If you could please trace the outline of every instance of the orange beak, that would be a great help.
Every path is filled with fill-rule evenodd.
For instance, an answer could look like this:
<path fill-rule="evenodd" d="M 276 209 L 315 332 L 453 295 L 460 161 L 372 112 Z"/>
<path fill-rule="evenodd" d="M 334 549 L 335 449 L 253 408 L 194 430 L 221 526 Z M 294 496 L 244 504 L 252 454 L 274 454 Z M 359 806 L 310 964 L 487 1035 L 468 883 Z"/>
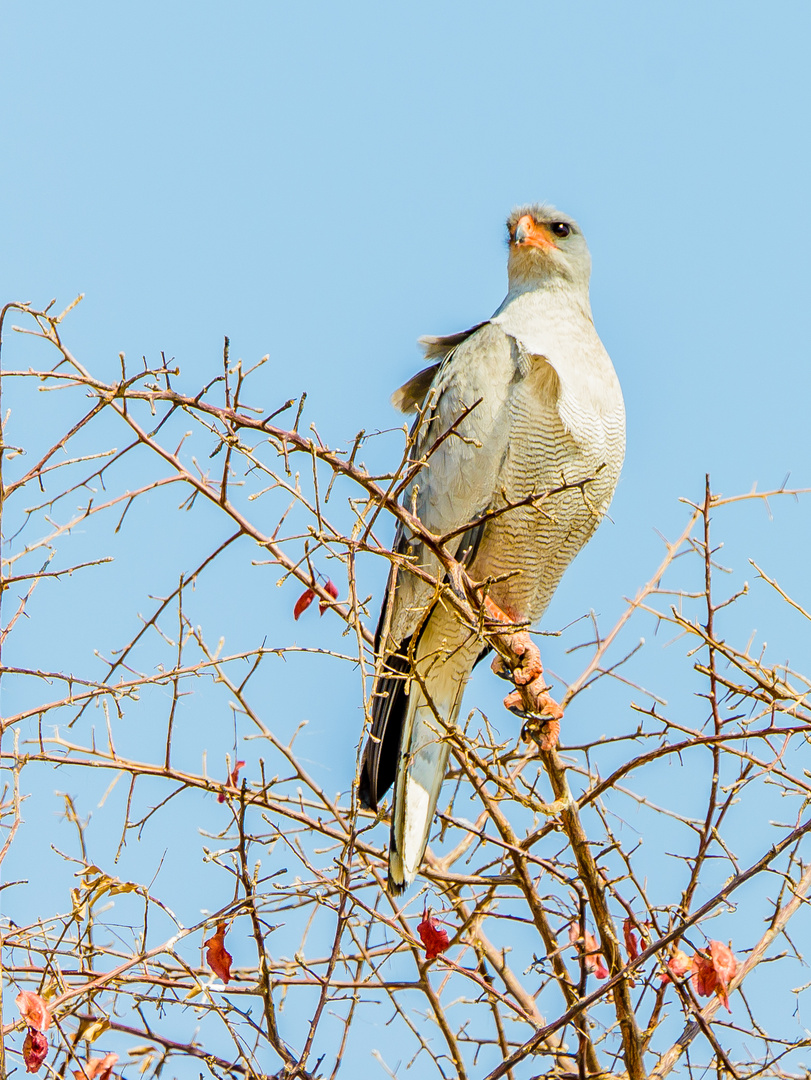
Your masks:
<path fill-rule="evenodd" d="M 530 215 L 524 215 L 517 223 L 514 235 L 514 243 L 518 246 L 534 246 L 540 249 L 549 248 L 558 249 L 545 226 L 536 224 Z"/>

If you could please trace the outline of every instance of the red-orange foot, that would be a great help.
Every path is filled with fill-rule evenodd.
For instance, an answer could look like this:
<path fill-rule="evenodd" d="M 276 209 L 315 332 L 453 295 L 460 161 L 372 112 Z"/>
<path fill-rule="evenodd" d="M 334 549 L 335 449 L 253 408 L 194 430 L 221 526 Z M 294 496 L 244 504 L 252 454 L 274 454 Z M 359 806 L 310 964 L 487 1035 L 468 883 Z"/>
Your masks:
<path fill-rule="evenodd" d="M 504 640 L 510 651 L 519 662 L 511 669 L 503 658 L 497 655 L 491 666 L 493 671 L 501 677 L 509 679 L 517 686 L 528 685 L 543 675 L 543 669 L 539 649 L 531 639 L 528 631 L 524 630 L 513 634 L 504 635 Z"/>
<path fill-rule="evenodd" d="M 528 686 L 517 689 L 505 699 L 504 705 L 526 720 L 521 738 L 534 741 L 542 752 L 554 749 L 558 742 L 563 711 L 562 707 L 549 695 L 548 688 L 541 677 Z"/>
<path fill-rule="evenodd" d="M 557 744 L 563 712 L 561 707 L 548 693 L 549 688 L 545 683 L 539 649 L 525 629 L 511 633 L 507 632 L 499 636 L 510 656 L 506 659 L 500 655 L 496 656 L 491 665 L 492 669 L 499 677 L 512 681 L 516 688 L 504 700 L 504 707 L 528 721 L 524 732 L 535 741 L 541 750 L 550 750 Z M 511 618 L 487 598 L 485 604 L 489 615 L 501 623 L 509 623 Z"/>
<path fill-rule="evenodd" d="M 522 739 L 534 741 L 541 751 L 549 751 L 554 749 L 558 743 L 560 730 L 560 721 L 556 719 L 549 719 L 534 717 L 526 722 L 522 731 Z"/>
<path fill-rule="evenodd" d="M 506 708 L 525 719 L 541 718 L 559 722 L 563 716 L 563 709 L 547 692 L 549 688 L 544 683 L 543 679 L 538 679 L 528 686 L 517 688 L 504 699 L 504 704 Z"/>

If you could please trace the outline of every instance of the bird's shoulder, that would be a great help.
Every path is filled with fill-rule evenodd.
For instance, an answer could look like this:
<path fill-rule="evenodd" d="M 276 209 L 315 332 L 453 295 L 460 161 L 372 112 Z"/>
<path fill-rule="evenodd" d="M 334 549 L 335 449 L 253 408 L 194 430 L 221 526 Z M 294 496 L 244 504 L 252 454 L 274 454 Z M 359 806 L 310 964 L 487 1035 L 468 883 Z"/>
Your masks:
<path fill-rule="evenodd" d="M 392 403 L 400 412 L 408 413 L 418 411 L 426 402 L 431 408 L 450 385 L 467 378 L 477 383 L 477 368 L 498 366 L 511 357 L 515 342 L 500 326 L 488 320 L 460 333 L 444 336 L 426 336 L 419 339 L 427 358 L 435 361 L 421 370 L 393 393 Z M 433 401 L 429 400 L 429 391 L 434 391 Z"/>

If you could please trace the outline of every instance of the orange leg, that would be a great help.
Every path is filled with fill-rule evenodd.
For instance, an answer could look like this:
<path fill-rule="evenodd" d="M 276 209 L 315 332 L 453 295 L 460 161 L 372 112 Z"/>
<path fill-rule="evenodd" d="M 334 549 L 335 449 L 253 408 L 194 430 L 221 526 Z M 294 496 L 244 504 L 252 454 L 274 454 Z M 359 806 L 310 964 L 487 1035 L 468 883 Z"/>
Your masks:
<path fill-rule="evenodd" d="M 545 683 L 539 649 L 525 629 L 499 635 L 503 644 L 514 659 L 514 665 L 497 654 L 491 666 L 496 674 L 513 682 L 516 689 L 506 696 L 503 703 L 507 709 L 530 721 L 543 720 L 545 724 L 542 734 L 536 740 L 542 750 L 552 749 L 557 743 L 563 709 L 548 693 L 549 688 Z M 485 597 L 485 608 L 489 616 L 498 624 L 511 624 L 514 620 L 494 603 L 489 597 Z"/>

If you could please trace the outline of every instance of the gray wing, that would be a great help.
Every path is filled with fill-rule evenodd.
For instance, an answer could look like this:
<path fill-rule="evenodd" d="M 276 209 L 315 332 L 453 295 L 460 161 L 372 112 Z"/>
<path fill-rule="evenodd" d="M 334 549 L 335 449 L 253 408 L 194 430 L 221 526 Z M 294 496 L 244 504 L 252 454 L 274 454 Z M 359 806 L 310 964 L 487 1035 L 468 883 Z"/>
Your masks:
<path fill-rule="evenodd" d="M 509 445 L 510 418 L 509 398 L 516 379 L 520 377 L 520 358 L 516 342 L 499 327 L 488 322 L 451 350 L 437 372 L 427 395 L 428 408 L 420 419 L 413 457 L 426 462 L 403 494 L 403 505 L 414 511 L 426 528 L 440 537 L 456 530 L 488 511 L 499 489 L 499 476 Z M 386 652 L 413 634 L 434 594 L 433 587 L 401 569 L 392 598 L 391 620 Z M 395 542 L 399 551 L 408 551 L 423 568 L 436 577 L 441 571 L 438 562 L 401 526 Z M 449 551 L 459 556 L 475 542 L 475 536 L 459 536 L 449 543 Z"/>
<path fill-rule="evenodd" d="M 404 494 L 403 501 L 434 534 L 442 535 L 458 529 L 488 511 L 499 489 L 499 474 L 509 446 L 509 395 L 519 373 L 519 356 L 516 343 L 497 326 L 485 324 L 470 333 L 443 340 L 450 345 L 429 386 L 424 386 L 426 373 L 421 373 L 402 390 L 422 380 L 423 386 L 404 397 L 427 396 L 428 407 L 418 422 L 413 459 L 427 461 Z M 390 576 L 377 630 L 376 651 L 383 654 L 383 670 L 376 682 L 372 703 L 372 727 L 364 753 L 360 784 L 361 803 L 374 809 L 395 778 L 401 730 L 408 702 L 409 642 L 434 600 L 435 590 L 403 568 Z M 395 538 L 395 551 L 409 554 L 435 577 L 441 576 L 438 562 L 401 526 Z M 473 528 L 460 535 L 448 545 L 453 554 L 470 562 L 482 530 Z M 461 416 L 462 420 L 445 439 L 441 439 Z M 389 622 L 385 642 L 382 633 Z"/>
<path fill-rule="evenodd" d="M 420 371 L 392 395 L 391 401 L 395 408 L 404 413 L 414 412 L 421 406 L 427 395 L 442 363 L 463 342 L 488 323 L 483 322 L 467 330 L 453 335 L 443 336 L 424 336 L 419 339 L 419 344 L 423 347 L 425 358 L 436 361 Z"/>

